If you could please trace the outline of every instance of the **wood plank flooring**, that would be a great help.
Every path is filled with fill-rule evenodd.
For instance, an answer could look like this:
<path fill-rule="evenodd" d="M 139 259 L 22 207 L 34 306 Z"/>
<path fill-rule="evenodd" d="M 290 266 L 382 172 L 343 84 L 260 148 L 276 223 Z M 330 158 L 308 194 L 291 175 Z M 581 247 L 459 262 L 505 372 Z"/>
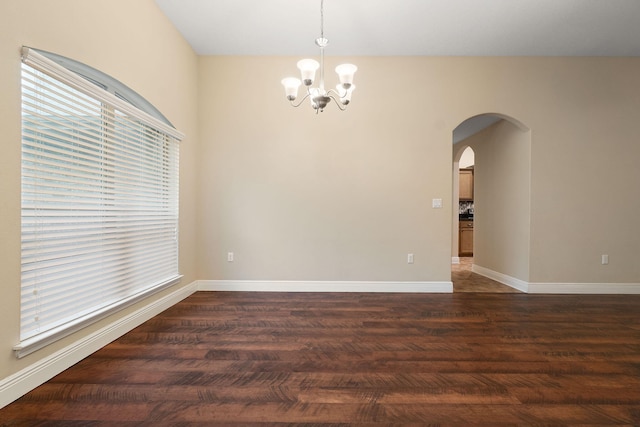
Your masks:
<path fill-rule="evenodd" d="M 252 293 L 198 292 L 107 346 L 0 411 L 0 426 L 121 426 L 356 425 L 371 426 L 404 425 L 476 425 L 497 426 L 520 425 L 640 425 L 640 296 L 592 296 L 467 293 L 454 294 Z"/>

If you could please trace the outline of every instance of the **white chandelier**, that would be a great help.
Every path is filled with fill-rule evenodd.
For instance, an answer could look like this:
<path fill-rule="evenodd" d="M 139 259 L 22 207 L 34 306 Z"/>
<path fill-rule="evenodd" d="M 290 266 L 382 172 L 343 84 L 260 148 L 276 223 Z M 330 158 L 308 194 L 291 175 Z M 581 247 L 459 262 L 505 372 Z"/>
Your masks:
<path fill-rule="evenodd" d="M 358 70 L 354 64 L 344 64 L 338 65 L 335 69 L 339 77 L 340 84 L 336 85 L 336 90 L 330 89 L 326 91 L 324 83 L 324 48 L 328 45 L 328 41 L 324 36 L 324 15 L 323 6 L 324 0 L 321 0 L 321 5 L 320 10 L 321 14 L 320 37 L 315 40 L 315 44 L 320 48 L 320 62 L 310 59 L 305 59 L 298 61 L 297 66 L 301 73 L 302 81 L 294 77 L 289 77 L 282 80 L 286 96 L 292 106 L 297 107 L 301 105 L 305 99 L 309 98 L 312 106 L 318 112 L 322 112 L 327 105 L 332 99 L 341 110 L 345 110 L 351 99 L 352 93 L 355 88 L 353 84 L 354 73 Z M 307 93 L 296 105 L 295 101 L 298 95 L 298 88 L 303 82 L 307 89 Z M 315 73 L 320 68 L 320 79 L 317 87 L 312 87 L 315 79 Z"/>

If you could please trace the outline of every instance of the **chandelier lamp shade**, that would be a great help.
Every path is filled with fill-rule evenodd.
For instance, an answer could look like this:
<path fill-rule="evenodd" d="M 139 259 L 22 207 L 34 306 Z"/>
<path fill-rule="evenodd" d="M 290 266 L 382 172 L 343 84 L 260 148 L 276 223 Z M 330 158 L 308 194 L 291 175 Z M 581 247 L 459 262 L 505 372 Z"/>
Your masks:
<path fill-rule="evenodd" d="M 320 62 L 313 59 L 303 59 L 297 62 L 297 66 L 300 71 L 301 78 L 291 77 L 283 78 L 282 83 L 285 89 L 285 93 L 286 97 L 294 107 L 299 107 L 308 97 L 312 107 L 317 113 L 324 111 L 324 109 L 331 101 L 335 102 L 339 109 L 344 111 L 351 100 L 352 94 L 355 88 L 353 83 L 354 75 L 357 70 L 356 66 L 352 64 L 344 64 L 338 65 L 335 69 L 339 79 L 339 83 L 335 89 L 326 89 L 324 79 L 324 49 L 328 44 L 328 40 L 324 36 L 324 0 L 321 0 L 321 14 L 320 37 L 316 39 L 315 44 L 320 48 Z M 301 85 L 306 86 L 306 94 L 296 103 L 298 96 L 298 92 Z M 319 70 L 319 80 L 316 82 L 316 74 Z M 313 83 L 318 83 L 315 87 Z"/>

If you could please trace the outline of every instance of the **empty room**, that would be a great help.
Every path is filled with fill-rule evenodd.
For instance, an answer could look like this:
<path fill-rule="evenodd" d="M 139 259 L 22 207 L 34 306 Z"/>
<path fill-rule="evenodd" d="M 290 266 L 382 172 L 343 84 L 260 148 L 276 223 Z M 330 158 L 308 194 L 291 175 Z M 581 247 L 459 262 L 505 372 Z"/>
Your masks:
<path fill-rule="evenodd" d="M 485 0 L 134 0 L 6 0 L 0 3 L 0 121 L 3 131 L 0 161 L 0 262 L 5 278 L 0 286 L 0 425 L 574 425 L 640 425 L 640 232 L 634 226 L 640 211 L 640 139 L 640 3 L 635 0 Z"/>

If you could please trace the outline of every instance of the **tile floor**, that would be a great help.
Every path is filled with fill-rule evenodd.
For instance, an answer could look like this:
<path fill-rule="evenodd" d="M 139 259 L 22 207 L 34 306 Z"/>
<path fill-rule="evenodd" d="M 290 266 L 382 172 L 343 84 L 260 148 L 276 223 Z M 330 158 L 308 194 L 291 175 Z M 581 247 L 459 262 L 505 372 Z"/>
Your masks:
<path fill-rule="evenodd" d="M 471 271 L 473 261 L 473 257 L 460 257 L 460 264 L 452 264 L 452 272 L 453 292 L 502 293 L 521 293 L 520 291 L 480 275 Z"/>

